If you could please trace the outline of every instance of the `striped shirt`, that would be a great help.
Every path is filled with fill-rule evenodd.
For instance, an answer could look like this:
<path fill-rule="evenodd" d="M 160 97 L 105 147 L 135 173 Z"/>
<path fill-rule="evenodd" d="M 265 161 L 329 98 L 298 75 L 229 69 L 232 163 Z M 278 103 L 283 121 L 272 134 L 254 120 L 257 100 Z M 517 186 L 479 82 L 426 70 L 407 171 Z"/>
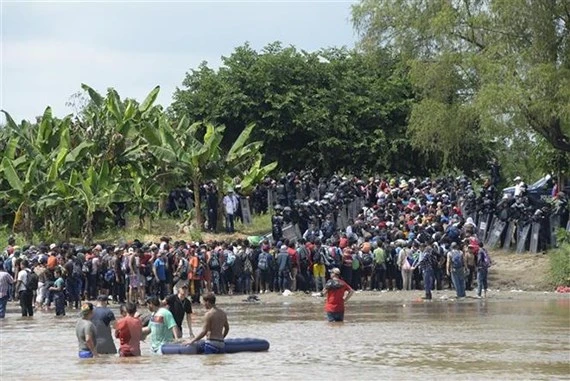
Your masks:
<path fill-rule="evenodd" d="M 2 271 L 0 271 L 0 298 L 2 298 L 8 295 L 9 290 L 9 286 L 14 282 L 12 277 L 9 273 Z"/>

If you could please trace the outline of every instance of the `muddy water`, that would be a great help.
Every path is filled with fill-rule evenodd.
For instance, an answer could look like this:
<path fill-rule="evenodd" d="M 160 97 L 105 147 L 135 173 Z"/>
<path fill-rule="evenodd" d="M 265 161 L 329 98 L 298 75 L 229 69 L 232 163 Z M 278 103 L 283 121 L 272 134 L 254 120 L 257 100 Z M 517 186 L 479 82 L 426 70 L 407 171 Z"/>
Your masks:
<path fill-rule="evenodd" d="M 75 316 L 56 318 L 50 314 L 39 314 L 31 320 L 19 317 L 13 305 L 6 320 L 0 323 L 0 379 L 54 380 L 71 379 L 110 379 L 163 380 L 228 378 L 241 379 L 383 379 L 552 379 L 568 379 L 570 375 L 570 299 L 541 301 L 527 300 L 466 300 L 458 302 L 436 302 L 420 303 L 354 301 L 350 304 L 344 324 L 332 325 L 324 322 L 321 299 L 290 303 L 286 301 L 272 304 L 242 304 L 220 305 L 229 313 L 231 328 L 230 336 L 266 338 L 272 345 L 267 353 L 244 353 L 215 356 L 150 356 L 147 343 L 143 343 L 143 357 L 131 359 L 106 356 L 91 360 L 76 359 Z M 194 319 L 195 331 L 200 321 L 203 311 L 198 307 Z"/>

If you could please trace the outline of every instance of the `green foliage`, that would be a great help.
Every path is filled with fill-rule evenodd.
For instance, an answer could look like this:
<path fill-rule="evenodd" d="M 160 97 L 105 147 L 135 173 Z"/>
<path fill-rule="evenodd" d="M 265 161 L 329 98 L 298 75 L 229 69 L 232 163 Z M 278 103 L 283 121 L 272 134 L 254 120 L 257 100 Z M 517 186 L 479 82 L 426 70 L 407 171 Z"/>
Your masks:
<path fill-rule="evenodd" d="M 570 244 L 570 232 L 565 229 L 561 228 L 558 228 L 556 232 L 556 239 L 559 245 L 566 244 Z"/>
<path fill-rule="evenodd" d="M 192 121 L 206 120 L 226 127 L 221 147 L 228 150 L 253 120 L 257 126 L 251 133 L 251 140 L 264 142 L 261 151 L 264 163 L 276 161 L 280 170 L 315 168 L 326 174 L 341 170 L 359 172 L 389 172 L 426 174 L 437 165 L 434 158 L 413 149 L 406 136 L 407 120 L 414 95 L 405 71 L 398 60 L 381 51 L 365 54 L 358 51 L 342 48 L 325 49 L 311 53 L 280 45 L 277 41 L 258 52 L 248 45 L 240 46 L 228 57 L 224 57 L 222 67 L 216 71 L 203 64 L 198 69 L 190 71 L 175 94 L 170 111 L 177 119 L 186 117 Z"/>
<path fill-rule="evenodd" d="M 220 144 L 224 136 L 224 127 L 198 123 L 191 125 L 185 117 L 175 123 L 170 120 L 159 106 L 154 105 L 160 89 L 156 86 L 141 104 L 131 99 L 122 100 L 114 89 L 108 89 L 105 97 L 84 83 L 83 88 L 89 98 L 72 123 L 72 116 L 61 119 L 53 117 L 51 108 L 47 107 L 42 117 L 35 123 L 24 122 L 17 124 L 6 111 L 7 126 L 0 129 L 0 199 L 0 221 L 10 221 L 14 233 L 22 232 L 29 243 L 33 241 L 35 232 L 40 231 L 42 240 L 66 240 L 79 233 L 86 244 L 91 243 L 97 228 L 104 227 L 107 218 L 118 204 L 125 204 L 127 212 L 138 215 L 138 229 L 142 230 L 145 223 L 152 227 L 152 219 L 159 215 L 159 204 L 175 186 L 191 182 L 197 187 L 207 179 L 234 176 L 239 172 L 249 174 L 250 185 L 262 174 L 267 174 L 275 165 L 249 167 L 260 162 L 259 153 L 262 142 L 248 143 L 253 126 L 248 127 L 224 157 Z M 199 189 L 195 188 L 196 193 L 199 206 Z"/>
<path fill-rule="evenodd" d="M 413 106 L 410 121 L 410 131 L 414 147 L 444 155 L 444 159 L 475 149 L 474 143 L 481 141 L 498 145 L 497 151 L 528 140 L 535 142 L 546 142 L 558 151 L 570 152 L 570 51 L 569 46 L 570 4 L 564 0 L 491 0 L 487 1 L 409 0 L 362 0 L 352 8 L 353 22 L 361 37 L 361 45 L 365 50 L 376 51 L 379 47 L 390 50 L 394 56 L 401 57 L 410 69 L 410 79 L 420 100 Z M 559 162 L 555 168 L 561 169 Z"/>
<path fill-rule="evenodd" d="M 567 240 L 566 242 L 560 245 L 557 249 L 553 250 L 548 253 L 550 261 L 550 283 L 554 286 L 570 286 L 570 244 Z"/>
<path fill-rule="evenodd" d="M 240 222 L 236 222 L 236 229 L 243 234 L 247 236 L 263 236 L 271 232 L 271 214 L 263 214 L 261 215 L 256 215 L 252 216 L 252 223 L 248 225 L 243 224 Z"/>

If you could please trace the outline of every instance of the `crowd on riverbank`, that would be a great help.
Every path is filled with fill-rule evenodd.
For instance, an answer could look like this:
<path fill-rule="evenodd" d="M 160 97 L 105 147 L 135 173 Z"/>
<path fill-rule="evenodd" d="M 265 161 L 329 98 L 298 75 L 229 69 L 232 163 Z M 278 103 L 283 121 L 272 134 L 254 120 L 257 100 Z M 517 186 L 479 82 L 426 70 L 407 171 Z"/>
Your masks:
<path fill-rule="evenodd" d="M 141 303 L 151 294 L 162 299 L 184 285 L 188 285 L 192 301 L 199 304 L 200 292 L 211 291 L 219 294 L 283 292 L 287 290 L 305 292 L 320 291 L 329 277 L 329 270 L 337 266 L 341 271 L 341 276 L 356 290 L 425 289 L 427 298 L 431 298 L 431 289 L 456 288 L 459 296 L 464 296 L 464 289 L 471 290 L 480 275 L 478 295 L 484 294 L 486 275 L 490 260 L 471 218 L 464 217 L 464 202 L 475 192 L 466 178 L 428 180 L 371 178 L 367 185 L 361 180 L 335 177 L 317 189 L 319 201 L 314 201 L 310 187 L 300 194 L 287 198 L 288 192 L 278 194 L 272 204 L 274 210 L 272 238 L 242 239 L 230 242 L 187 242 L 164 237 L 158 242 L 141 242 L 137 240 L 121 245 L 102 243 L 86 247 L 67 244 L 56 244 L 19 247 L 10 242 L 1 255 L 2 267 L 14 280 L 14 285 L 0 285 L 0 300 L 20 300 L 23 315 L 32 314 L 34 309 L 56 307 L 56 313 L 62 313 L 62 305 L 77 308 L 81 300 L 93 300 L 102 293 L 118 303 L 128 301 Z M 363 205 L 343 228 L 338 226 L 340 206 L 358 197 L 364 198 Z M 499 198 L 492 182 L 487 181 L 478 199 L 481 206 Z M 301 227 L 302 238 L 285 238 L 282 229 L 286 222 L 294 222 Z M 515 207 L 525 196 L 522 188 L 510 204 Z"/>

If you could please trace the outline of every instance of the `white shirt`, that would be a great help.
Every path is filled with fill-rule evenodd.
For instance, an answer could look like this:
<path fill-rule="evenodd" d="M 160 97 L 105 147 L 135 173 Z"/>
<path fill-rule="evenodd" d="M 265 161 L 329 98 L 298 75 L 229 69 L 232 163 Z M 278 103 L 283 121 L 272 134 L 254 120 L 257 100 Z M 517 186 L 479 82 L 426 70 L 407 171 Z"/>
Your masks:
<path fill-rule="evenodd" d="M 237 210 L 237 197 L 236 197 L 232 195 L 225 195 L 223 199 L 223 203 L 225 208 L 226 214 L 231 215 L 233 215 Z"/>
<path fill-rule="evenodd" d="M 521 194 L 522 190 L 521 186 L 522 182 L 520 182 L 515 185 L 514 194 L 515 197 L 519 196 Z"/>
<path fill-rule="evenodd" d="M 17 280 L 21 282 L 20 283 L 18 287 L 17 292 L 23 291 L 27 291 L 26 290 L 25 284 L 27 283 L 28 271 L 27 269 L 23 270 L 20 270 L 18 273 Z"/>

